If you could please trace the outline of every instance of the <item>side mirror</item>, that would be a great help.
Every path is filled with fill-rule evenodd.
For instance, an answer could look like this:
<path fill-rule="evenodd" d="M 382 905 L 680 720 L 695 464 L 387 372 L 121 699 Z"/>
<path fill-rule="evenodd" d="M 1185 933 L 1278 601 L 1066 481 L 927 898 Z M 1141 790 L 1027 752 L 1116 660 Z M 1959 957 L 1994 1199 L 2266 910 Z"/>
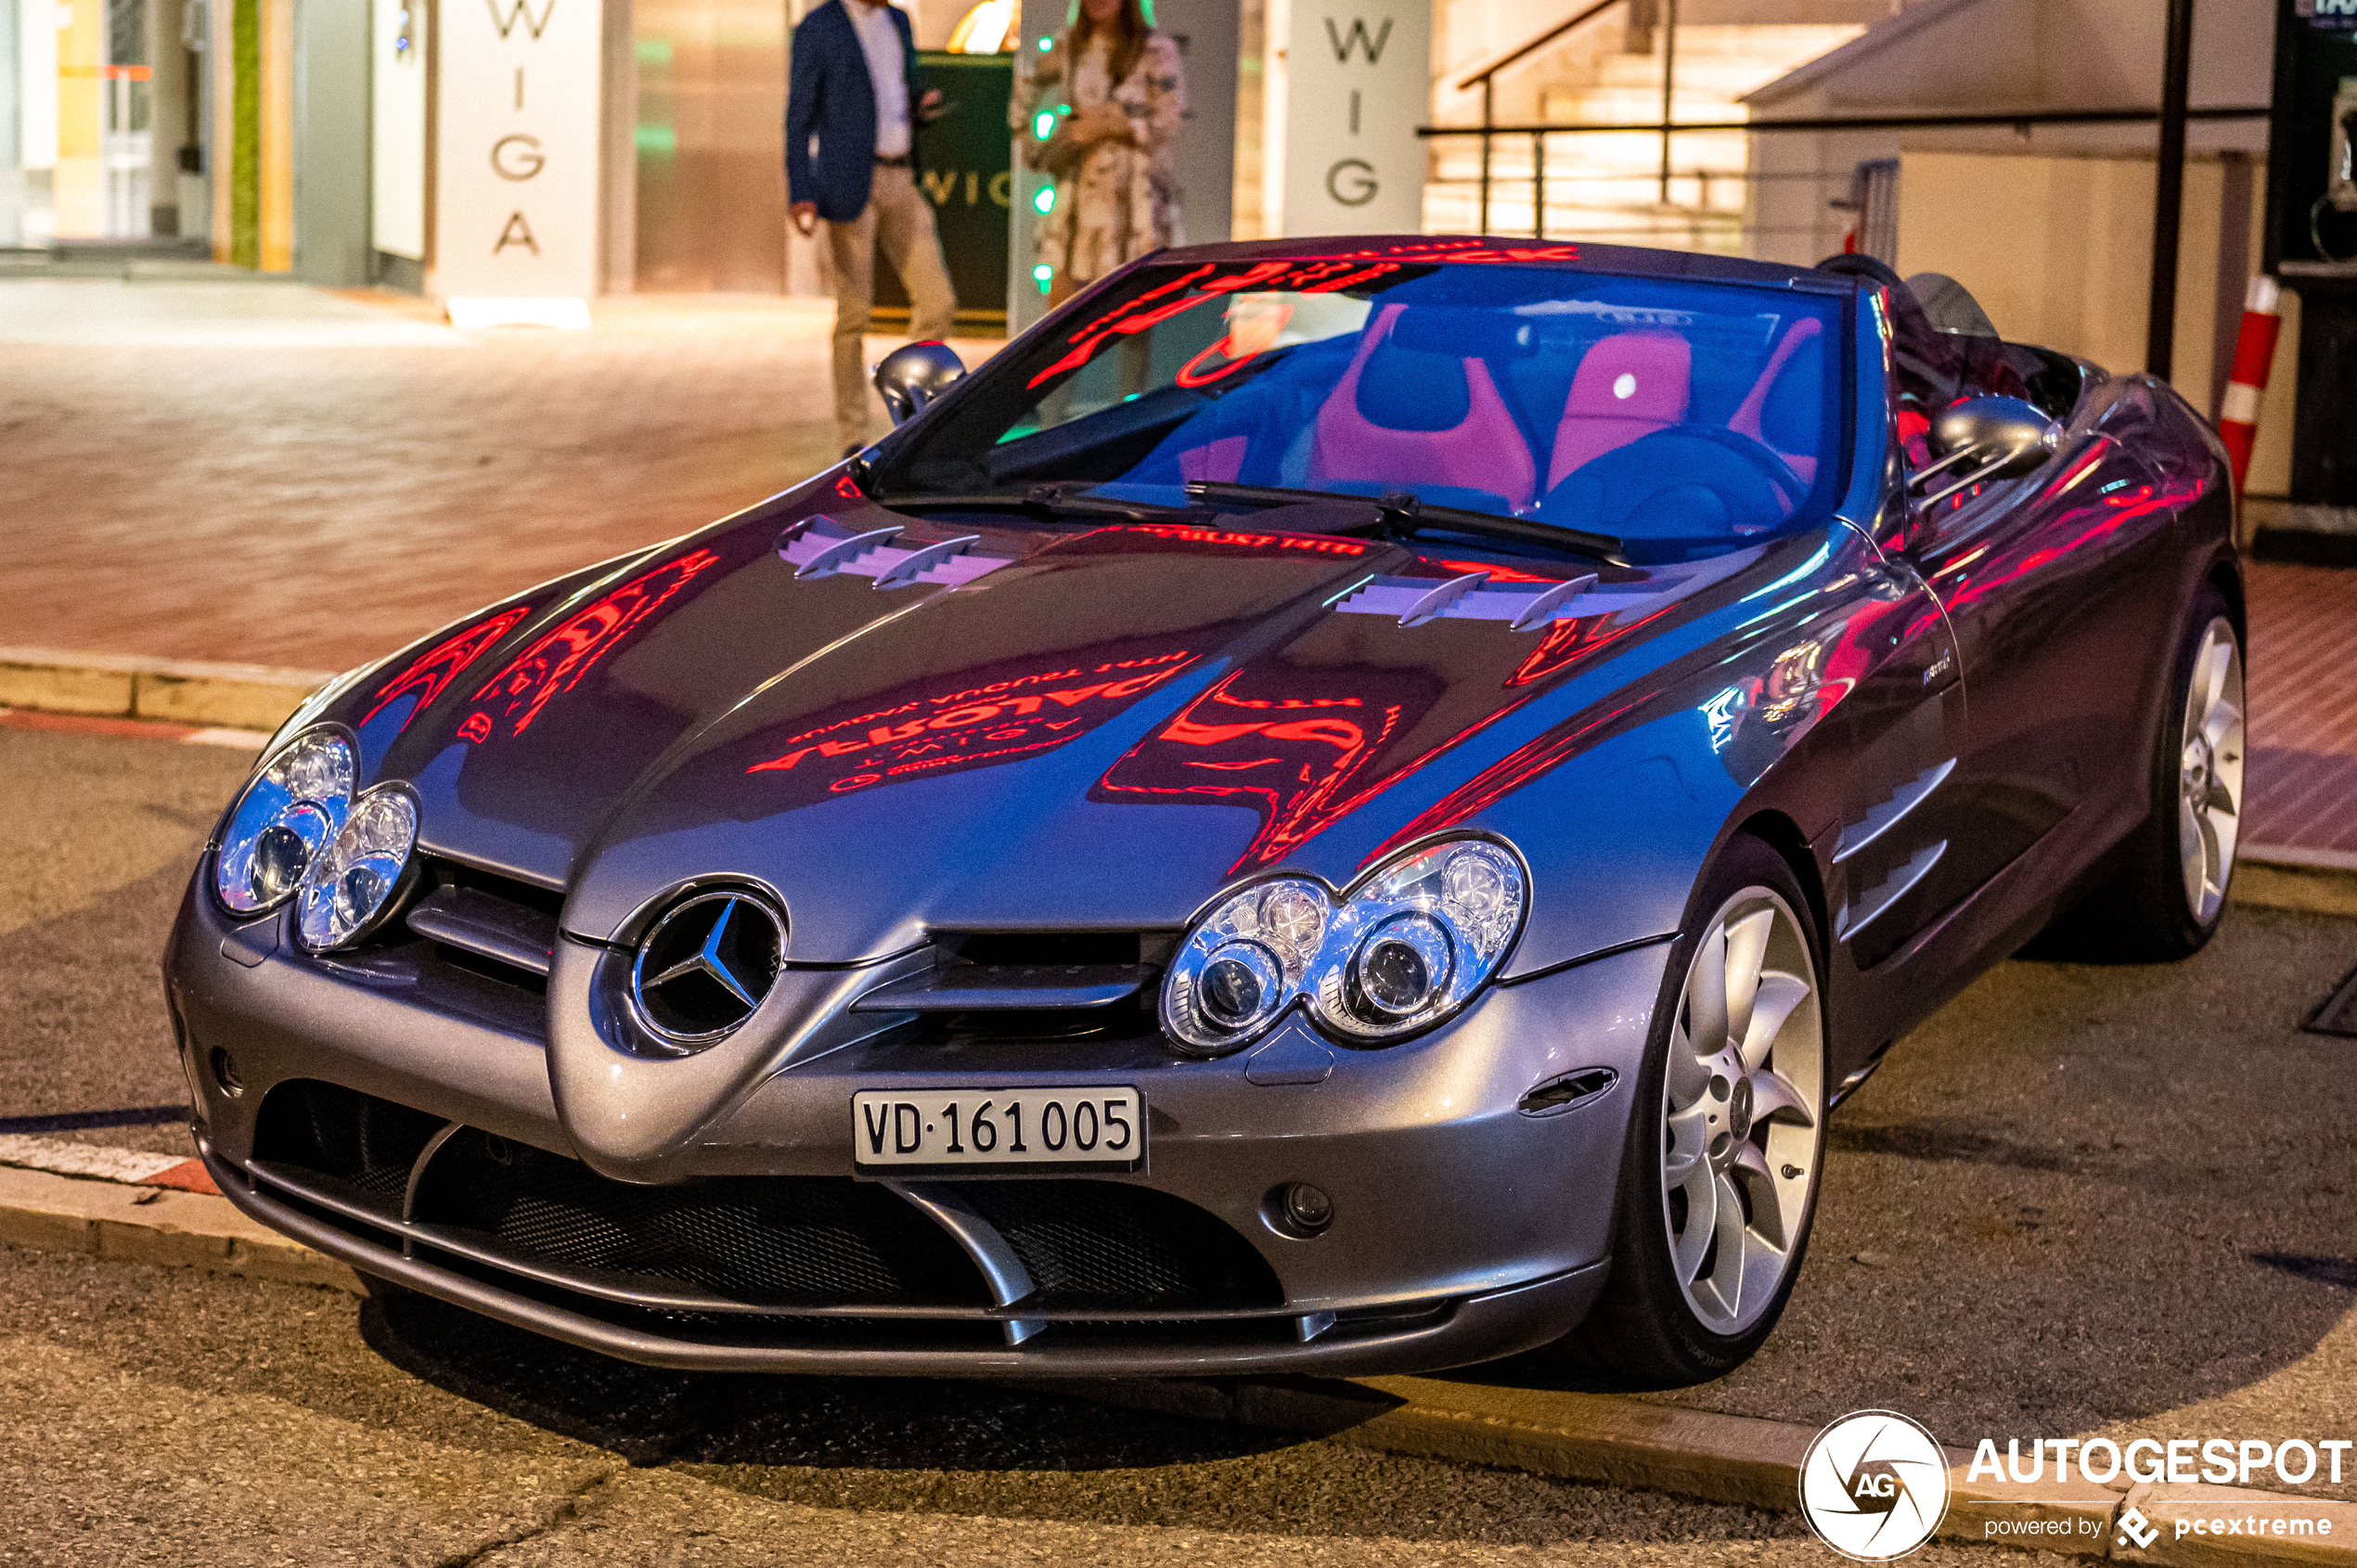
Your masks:
<path fill-rule="evenodd" d="M 1975 456 L 1988 466 L 1977 474 L 1979 478 L 2015 477 L 2033 470 L 2053 456 L 2061 436 L 2061 427 L 2034 406 L 2018 398 L 1991 395 L 1960 402 L 1938 415 L 1930 430 L 1933 443 L 1942 456 Z"/>
<path fill-rule="evenodd" d="M 1918 497 L 1918 505 L 1926 508 L 1978 483 L 2027 474 L 2042 466 L 2058 449 L 2063 428 L 2033 405 L 2018 398 L 1992 395 L 1964 400 L 1941 412 L 1933 421 L 1928 436 L 1938 459 L 1911 478 L 1911 485 L 1925 486 L 1942 475 L 1955 475 L 1947 484 Z"/>
<path fill-rule="evenodd" d="M 873 381 L 895 426 L 905 422 L 967 373 L 960 358 L 946 344 L 935 341 L 909 343 L 890 353 L 874 367 Z"/>

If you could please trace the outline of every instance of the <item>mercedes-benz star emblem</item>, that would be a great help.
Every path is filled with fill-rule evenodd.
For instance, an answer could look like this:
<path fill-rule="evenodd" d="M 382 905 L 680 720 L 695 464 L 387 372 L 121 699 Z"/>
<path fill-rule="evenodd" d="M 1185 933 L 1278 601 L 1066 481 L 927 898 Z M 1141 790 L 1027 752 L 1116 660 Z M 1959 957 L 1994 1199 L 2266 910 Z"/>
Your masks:
<path fill-rule="evenodd" d="M 672 906 L 640 942 L 630 973 L 629 997 L 638 1021 L 654 1034 L 676 1045 L 709 1045 L 728 1035 L 749 1017 L 773 986 L 783 959 L 783 919 L 763 901 L 739 892 L 715 891 L 695 894 Z"/>

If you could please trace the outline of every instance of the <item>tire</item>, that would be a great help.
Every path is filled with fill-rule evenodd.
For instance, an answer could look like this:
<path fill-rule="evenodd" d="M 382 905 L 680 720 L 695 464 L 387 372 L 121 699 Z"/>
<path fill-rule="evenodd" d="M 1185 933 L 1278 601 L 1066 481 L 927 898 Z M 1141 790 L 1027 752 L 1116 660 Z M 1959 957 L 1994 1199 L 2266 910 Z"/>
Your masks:
<path fill-rule="evenodd" d="M 2095 889 L 2046 930 L 2030 949 L 2033 957 L 2098 962 L 2164 962 L 2186 958 L 2206 945 L 2222 920 L 2235 861 L 2244 781 L 2246 710 L 2241 640 L 2222 596 L 2206 584 L 2190 609 L 2170 669 L 2170 686 L 2150 756 L 2152 809 L 2116 851 Z"/>
<path fill-rule="evenodd" d="M 1635 1096 L 1617 1190 L 1610 1274 L 1590 1318 L 1552 1350 L 1560 1360 L 1625 1387 L 1681 1387 L 1722 1376 L 1745 1363 L 1769 1336 L 1786 1304 L 1805 1254 L 1822 1167 L 1826 1084 L 1822 956 L 1806 896 L 1785 860 L 1761 841 L 1738 835 L 1700 880 L 1668 964 Z M 1695 1024 L 1709 1040 L 1714 971 L 1719 1002 L 1717 1051 L 1694 1046 Z M 1713 1222 L 1695 1224 L 1701 1203 L 1713 1206 Z M 1754 1005 L 1739 999 L 1747 974 Z"/>

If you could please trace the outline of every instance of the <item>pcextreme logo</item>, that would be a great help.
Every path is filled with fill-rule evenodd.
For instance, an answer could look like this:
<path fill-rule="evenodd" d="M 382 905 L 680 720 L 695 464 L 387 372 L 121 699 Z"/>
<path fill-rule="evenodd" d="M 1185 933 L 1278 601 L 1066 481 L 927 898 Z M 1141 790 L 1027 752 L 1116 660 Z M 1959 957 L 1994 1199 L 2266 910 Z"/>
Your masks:
<path fill-rule="evenodd" d="M 1800 1471 L 1799 1498 L 1804 1518 L 1821 1540 L 1838 1554 L 1858 1562 L 1882 1562 L 1910 1554 L 1932 1536 L 1944 1515 L 1950 1499 L 1947 1462 L 1938 1443 L 1915 1421 L 1889 1410 L 1869 1409 L 1843 1416 L 1822 1430 L 1810 1446 Z"/>

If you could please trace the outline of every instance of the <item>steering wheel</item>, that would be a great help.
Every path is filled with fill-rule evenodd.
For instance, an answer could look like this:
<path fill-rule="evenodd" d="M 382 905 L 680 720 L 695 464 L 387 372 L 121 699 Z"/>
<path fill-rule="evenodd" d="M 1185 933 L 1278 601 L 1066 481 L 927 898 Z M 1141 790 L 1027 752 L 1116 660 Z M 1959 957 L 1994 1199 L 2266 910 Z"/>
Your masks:
<path fill-rule="evenodd" d="M 1670 427 L 1664 432 L 1699 437 L 1721 446 L 1745 459 L 1784 492 L 1795 508 L 1809 495 L 1812 485 L 1802 480 L 1783 456 L 1765 443 L 1720 426 L 1694 423 L 1683 423 Z"/>

